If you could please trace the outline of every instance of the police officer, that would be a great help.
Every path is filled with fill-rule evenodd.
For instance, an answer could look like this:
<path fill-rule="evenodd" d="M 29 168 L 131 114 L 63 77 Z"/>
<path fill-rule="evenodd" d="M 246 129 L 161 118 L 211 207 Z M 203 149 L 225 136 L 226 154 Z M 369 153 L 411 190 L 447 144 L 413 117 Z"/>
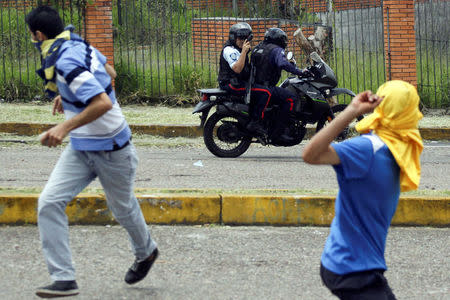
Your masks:
<path fill-rule="evenodd" d="M 248 54 L 251 48 L 250 42 L 253 37 L 251 26 L 246 21 L 232 25 L 229 32 L 229 38 L 224 45 L 220 55 L 218 82 L 221 89 L 225 90 L 234 95 L 241 96 L 245 96 L 250 75 L 250 64 Z M 251 92 L 252 99 L 257 98 L 259 102 L 267 102 L 270 96 L 270 91 L 265 87 L 256 85 L 252 85 Z M 262 135 L 266 133 L 261 123 L 258 122 L 252 126 L 248 127 L 249 131 Z M 250 115 L 254 112 L 250 108 Z"/>
<path fill-rule="evenodd" d="M 278 123 L 273 136 L 278 137 L 278 141 L 285 142 L 290 142 L 294 140 L 287 134 L 287 130 L 289 117 L 289 113 L 293 111 L 296 99 L 296 95 L 285 89 L 275 86 L 280 79 L 282 70 L 292 73 L 301 77 L 309 76 L 309 71 L 299 69 L 286 58 L 285 51 L 287 44 L 287 36 L 285 32 L 279 28 L 271 28 L 266 31 L 265 36 L 263 41 L 252 50 L 251 63 L 256 69 L 254 83 L 268 87 L 272 96 L 268 100 L 279 104 L 280 108 L 279 112 Z M 267 102 L 257 101 L 255 106 L 255 110 L 260 117 L 264 119 L 264 110 L 271 103 Z"/>

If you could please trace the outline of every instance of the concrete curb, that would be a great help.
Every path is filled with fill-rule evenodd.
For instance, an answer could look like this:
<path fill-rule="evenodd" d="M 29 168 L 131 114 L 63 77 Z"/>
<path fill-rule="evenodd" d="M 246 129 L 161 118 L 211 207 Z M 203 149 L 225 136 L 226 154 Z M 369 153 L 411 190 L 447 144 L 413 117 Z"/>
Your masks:
<path fill-rule="evenodd" d="M 213 224 L 236 225 L 317 226 L 329 226 L 334 215 L 334 205 L 335 197 L 327 196 L 283 196 L 218 194 L 202 195 L 164 194 L 137 195 L 146 221 L 152 224 Z M 401 197 L 392 225 L 403 226 L 427 226 L 450 227 L 450 197 Z M 102 225 L 116 223 L 107 208 L 104 195 L 82 194 L 69 203 L 66 210 L 71 224 L 93 224 Z M 38 195 L 0 195 L 0 224 L 14 225 L 27 224 L 37 224 L 37 203 Z"/>
<path fill-rule="evenodd" d="M 167 137 L 187 137 L 192 138 L 202 136 L 202 130 L 199 126 L 189 125 L 130 125 L 132 132 L 138 134 L 145 134 L 162 136 Z M 0 132 L 8 133 L 27 136 L 34 135 L 38 135 L 44 131 L 56 125 L 57 124 L 16 123 L 0 123 Z M 419 128 L 422 138 L 426 140 L 450 140 L 450 128 Z M 306 138 L 310 137 L 314 134 L 315 130 L 314 128 L 308 128 L 307 131 Z"/>

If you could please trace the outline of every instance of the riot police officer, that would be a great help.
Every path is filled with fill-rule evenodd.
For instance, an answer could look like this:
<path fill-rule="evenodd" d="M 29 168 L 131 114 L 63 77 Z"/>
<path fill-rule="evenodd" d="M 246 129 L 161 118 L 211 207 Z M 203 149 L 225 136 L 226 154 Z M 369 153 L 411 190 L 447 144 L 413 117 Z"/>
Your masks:
<path fill-rule="evenodd" d="M 239 96 L 245 96 L 249 82 L 250 72 L 250 64 L 248 54 L 251 48 L 250 42 L 253 37 L 251 26 L 245 22 L 240 22 L 230 27 L 229 34 L 229 38 L 224 45 L 220 55 L 218 82 L 220 88 L 227 91 L 232 94 Z M 267 102 L 270 96 L 269 90 L 263 86 L 253 85 L 251 91 L 252 103 L 256 97 L 259 102 Z M 248 127 L 249 131 L 262 135 L 266 133 L 260 122 L 254 126 Z M 254 113 L 250 108 L 250 116 Z"/>
<path fill-rule="evenodd" d="M 280 142 L 289 142 L 293 140 L 286 132 L 289 118 L 289 113 L 293 111 L 296 100 L 296 95 L 285 89 L 275 86 L 280 79 L 282 70 L 292 73 L 301 77 L 305 76 L 309 76 L 309 71 L 299 69 L 286 58 L 285 51 L 287 44 L 287 36 L 285 32 L 279 28 L 271 28 L 266 31 L 265 36 L 263 41 L 252 50 L 251 63 L 256 69 L 254 83 L 267 87 L 272 95 L 270 99 L 273 103 L 278 103 L 280 107 L 277 126 L 273 135 L 277 137 Z M 265 108 L 271 103 L 258 101 L 255 106 L 256 113 L 263 118 Z"/>

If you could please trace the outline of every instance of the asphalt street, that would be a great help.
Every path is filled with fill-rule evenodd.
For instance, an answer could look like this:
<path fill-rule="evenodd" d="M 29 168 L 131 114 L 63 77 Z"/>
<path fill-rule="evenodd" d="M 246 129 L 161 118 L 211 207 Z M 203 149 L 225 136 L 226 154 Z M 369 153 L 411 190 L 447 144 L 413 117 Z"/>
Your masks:
<path fill-rule="evenodd" d="M 334 172 L 330 166 L 312 166 L 304 163 L 301 158 L 301 153 L 305 143 L 294 147 L 267 147 L 252 145 L 248 151 L 238 158 L 219 158 L 212 155 L 200 142 L 195 146 L 186 146 L 173 148 L 144 146 L 137 145 L 140 161 L 137 173 L 135 187 L 140 188 L 160 188 L 175 189 L 179 188 L 210 189 L 278 189 L 333 190 L 338 188 Z M 61 147 L 51 149 L 35 145 L 24 145 L 4 146 L 0 145 L 0 187 L 34 187 L 43 188 L 63 148 Z M 450 190 L 450 142 L 426 142 L 421 158 L 422 174 L 419 190 Z M 90 187 L 100 187 L 99 181 L 95 181 Z"/>
<path fill-rule="evenodd" d="M 160 256 L 146 279 L 132 287 L 123 282 L 124 274 L 133 260 L 125 232 L 120 226 L 71 226 L 70 231 L 71 244 L 80 292 L 76 299 L 309 299 L 335 299 L 321 283 L 319 272 L 320 255 L 329 229 L 321 227 L 261 227 L 193 226 L 148 226 L 160 250 Z M 450 228 L 405 228 L 391 227 L 387 243 L 386 258 L 389 269 L 385 275 L 399 300 L 438 300 L 450 299 Z M 51 282 L 41 252 L 37 227 L 33 226 L 0 227 L 0 300 L 37 299 L 34 295 L 35 288 Z"/>

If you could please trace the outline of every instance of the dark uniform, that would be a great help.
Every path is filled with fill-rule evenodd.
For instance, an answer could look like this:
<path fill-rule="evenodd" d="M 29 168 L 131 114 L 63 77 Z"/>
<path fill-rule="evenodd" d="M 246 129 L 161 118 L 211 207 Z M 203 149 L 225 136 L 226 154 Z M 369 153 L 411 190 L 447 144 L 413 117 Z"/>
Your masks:
<path fill-rule="evenodd" d="M 285 140 L 292 139 L 284 134 L 284 129 L 288 126 L 289 115 L 294 109 L 295 102 L 298 101 L 295 94 L 285 89 L 276 86 L 281 77 L 282 69 L 299 76 L 304 76 L 305 72 L 298 68 L 292 63 L 288 61 L 285 55 L 284 49 L 278 45 L 270 42 L 271 41 L 263 41 L 252 50 L 252 65 L 256 68 L 255 77 L 255 83 L 263 86 L 267 86 L 272 96 L 269 100 L 278 104 L 280 108 L 278 120 L 280 121 L 275 131 L 274 136 L 278 136 Z M 255 106 L 255 109 L 262 119 L 264 116 L 264 112 L 270 103 L 266 102 L 258 101 Z"/>

